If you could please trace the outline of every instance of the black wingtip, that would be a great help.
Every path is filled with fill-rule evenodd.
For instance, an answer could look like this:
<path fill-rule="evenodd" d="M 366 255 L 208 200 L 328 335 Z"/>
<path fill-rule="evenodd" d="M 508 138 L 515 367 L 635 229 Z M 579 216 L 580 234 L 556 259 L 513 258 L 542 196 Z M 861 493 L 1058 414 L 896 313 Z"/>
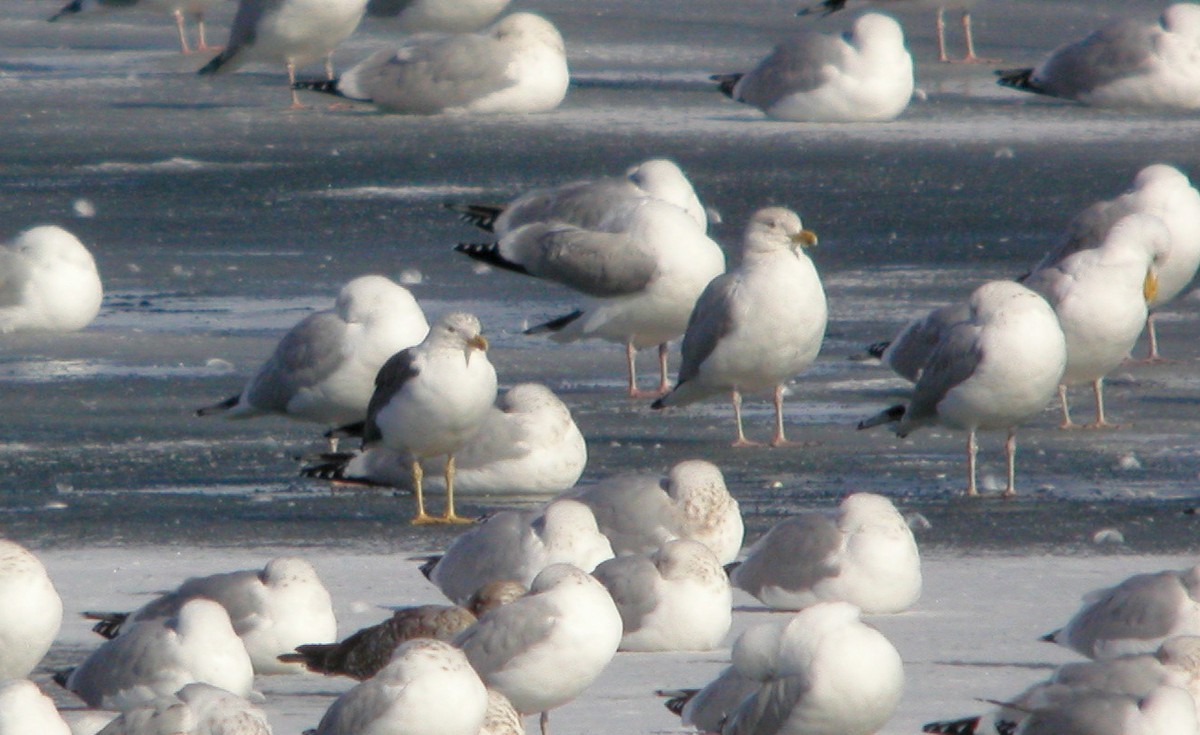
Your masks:
<path fill-rule="evenodd" d="M 328 431 L 322 436 L 327 439 L 331 439 L 364 438 L 366 427 L 366 421 L 362 420 L 335 428 Z"/>
<path fill-rule="evenodd" d="M 1056 643 L 1056 637 L 1061 630 L 1055 630 L 1040 637 L 1039 640 L 1043 642 Z"/>
<path fill-rule="evenodd" d="M 977 731 L 982 718 L 976 716 L 952 721 L 943 721 L 927 723 L 922 726 L 922 731 L 926 733 L 932 733 L 938 735 L 974 735 Z"/>
<path fill-rule="evenodd" d="M 194 415 L 201 417 L 225 412 L 233 408 L 240 400 L 240 393 L 226 399 L 218 403 L 198 409 L 194 412 Z"/>
<path fill-rule="evenodd" d="M 816 4 L 799 9 L 796 13 L 797 16 L 804 16 L 816 13 L 820 13 L 821 17 L 825 17 L 844 8 L 846 4 L 846 0 L 825 0 Z"/>
<path fill-rule="evenodd" d="M 293 83 L 292 88 L 298 90 L 305 90 L 334 95 L 334 96 L 345 97 L 339 87 L 340 78 L 334 79 L 320 79 L 298 80 Z"/>
<path fill-rule="evenodd" d="M 656 691 L 656 695 L 667 698 L 663 705 L 676 716 L 681 716 L 685 705 L 701 690 L 697 689 L 680 689 L 670 691 L 660 690 Z"/>
<path fill-rule="evenodd" d="M 442 558 L 441 554 L 427 558 L 420 566 L 419 569 L 426 579 L 430 579 L 433 571 Z"/>
<path fill-rule="evenodd" d="M 67 683 L 75 667 L 54 671 L 51 677 L 54 682 L 66 690 L 67 686 Z"/>
<path fill-rule="evenodd" d="M 740 561 L 735 561 L 727 564 L 723 566 L 723 570 L 724 570 L 727 576 L 731 577 L 736 569 L 741 566 L 742 562 Z"/>
<path fill-rule="evenodd" d="M 212 59 L 204 66 L 198 70 L 197 75 L 207 75 L 217 73 L 229 58 L 224 51 Z"/>
<path fill-rule="evenodd" d="M 92 627 L 92 631 L 106 639 L 113 639 L 119 635 L 122 626 L 128 618 L 128 613 L 118 612 L 101 612 L 85 611 L 81 615 L 86 619 L 99 621 Z"/>
<path fill-rule="evenodd" d="M 464 254 L 473 259 L 495 267 L 526 275 L 530 275 L 529 271 L 522 265 L 508 260 L 500 253 L 499 243 L 458 243 L 453 250 Z"/>
<path fill-rule="evenodd" d="M 548 332 L 559 331 L 578 319 L 583 315 L 583 310 L 576 310 L 572 312 L 543 323 L 524 330 L 523 334 L 530 335 Z"/>
<path fill-rule="evenodd" d="M 734 99 L 734 88 L 744 75 L 741 73 L 730 73 L 728 74 L 715 74 L 710 76 L 711 80 L 717 82 L 719 90 L 727 97 Z"/>
<path fill-rule="evenodd" d="M 877 359 L 881 359 L 883 355 L 891 344 L 891 341 L 879 341 L 867 346 L 866 351 L 868 355 Z"/>
<path fill-rule="evenodd" d="M 444 202 L 444 208 L 457 213 L 460 220 L 476 227 L 486 232 L 493 233 L 495 222 L 504 209 L 503 205 L 477 204 L 465 204 L 453 202 Z"/>
<path fill-rule="evenodd" d="M 897 422 L 901 420 L 906 411 L 905 405 L 897 405 L 889 408 L 872 417 L 860 421 L 856 429 L 863 430 L 884 424 Z"/>
<path fill-rule="evenodd" d="M 1032 78 L 1034 68 L 1021 68 L 1019 69 L 996 70 L 995 73 L 998 77 L 997 82 L 999 85 L 1019 90 L 1040 93 L 1045 93 L 1034 82 Z"/>
<path fill-rule="evenodd" d="M 78 13 L 82 11 L 83 7 L 83 0 L 73 0 L 62 8 L 52 16 L 48 18 L 48 22 L 55 22 L 64 16 Z"/>

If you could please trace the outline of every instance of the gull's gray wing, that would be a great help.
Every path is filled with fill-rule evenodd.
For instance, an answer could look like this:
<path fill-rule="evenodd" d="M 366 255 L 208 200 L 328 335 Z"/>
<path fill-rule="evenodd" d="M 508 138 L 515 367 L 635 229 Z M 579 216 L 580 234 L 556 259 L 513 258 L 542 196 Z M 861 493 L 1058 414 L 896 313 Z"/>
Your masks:
<path fill-rule="evenodd" d="M 549 637 L 557 621 L 558 613 L 552 604 L 535 596 L 529 596 L 492 610 L 482 616 L 477 623 L 464 631 L 455 638 L 454 645 L 463 650 L 472 665 L 486 684 L 490 674 L 502 671 L 511 660 L 526 653 L 533 647 Z"/>
<path fill-rule="evenodd" d="M 501 236 L 523 225 L 539 222 L 570 224 L 587 230 L 598 229 L 606 222 L 614 207 L 619 205 L 630 197 L 640 196 L 637 187 L 625 178 L 609 178 L 592 181 L 578 181 L 555 187 L 531 191 L 510 202 L 496 220 L 494 229 Z"/>
<path fill-rule="evenodd" d="M 623 232 L 605 232 L 583 229 L 574 225 L 537 222 L 521 227 L 502 238 L 499 247 L 501 254 L 509 260 L 521 264 L 530 274 L 556 282 L 591 296 L 608 297 L 637 293 L 646 287 L 657 271 L 656 258 Z"/>
<path fill-rule="evenodd" d="M 791 592 L 810 589 L 823 580 L 837 575 L 841 570 L 828 560 L 841 547 L 842 535 L 835 522 L 821 514 L 806 513 L 782 521 L 772 528 L 766 536 L 751 548 L 745 560 L 734 570 L 731 580 L 736 587 L 756 596 L 766 587 L 778 587 Z"/>
<path fill-rule="evenodd" d="M 759 682 L 740 673 L 732 666 L 728 666 L 717 677 L 688 700 L 680 714 L 683 724 L 693 726 L 702 733 L 716 733 L 721 731 L 729 717 L 743 701 L 758 689 Z"/>
<path fill-rule="evenodd" d="M 1046 254 L 1040 262 L 1032 269 L 1031 273 L 1057 265 L 1070 256 L 1083 250 L 1095 248 L 1102 245 L 1113 224 L 1119 219 L 1132 211 L 1129 207 L 1122 204 L 1122 198 L 1094 203 L 1074 218 L 1069 224 L 1063 241 L 1055 248 Z"/>
<path fill-rule="evenodd" d="M 387 360 L 376 375 L 374 391 L 368 405 L 366 420 L 363 432 L 363 445 L 367 446 L 382 439 L 382 435 L 375 419 L 379 412 L 395 395 L 401 391 L 406 383 L 416 377 L 420 371 L 416 363 L 418 353 L 415 347 L 400 351 Z"/>
<path fill-rule="evenodd" d="M 601 563 L 592 573 L 608 590 L 616 604 L 622 618 L 625 634 L 631 633 L 640 629 L 644 618 L 656 608 L 658 599 L 655 588 L 655 580 L 661 576 L 653 562 L 647 557 L 639 555 L 617 557 Z"/>
<path fill-rule="evenodd" d="M 368 0 L 366 11 L 366 15 L 371 17 L 394 18 L 398 16 L 414 4 L 415 0 Z"/>
<path fill-rule="evenodd" d="M 704 289 L 693 308 L 686 327 L 681 347 L 682 359 L 677 382 L 682 384 L 696 377 L 702 364 L 712 353 L 721 339 L 735 329 L 735 316 L 734 299 L 741 280 L 737 273 L 725 273 L 713 279 Z"/>
<path fill-rule="evenodd" d="M 979 327 L 966 321 L 954 325 L 934 350 L 914 387 L 913 396 L 904 416 L 900 435 L 904 436 L 911 429 L 936 420 L 937 406 L 949 391 L 972 376 L 984 356 L 978 342 Z"/>
<path fill-rule="evenodd" d="M 1152 36 L 1157 30 L 1141 21 L 1125 20 L 1098 30 L 1078 42 L 1059 48 L 1036 68 L 1033 75 L 1033 84 L 1044 93 L 1067 99 L 1075 99 L 1100 87 L 1143 72 L 1153 53 Z"/>
<path fill-rule="evenodd" d="M 1155 574 L 1135 575 L 1114 587 L 1089 595 L 1090 603 L 1078 612 L 1066 626 L 1066 643 L 1074 649 L 1091 656 L 1097 642 L 1119 639 L 1139 639 L 1151 641 L 1167 635 L 1172 631 L 1180 609 L 1189 602 L 1177 571 L 1165 571 Z"/>
<path fill-rule="evenodd" d="M 258 409 L 285 412 L 288 404 L 299 390 L 318 384 L 338 369 L 344 360 L 341 349 L 346 330 L 345 322 L 334 312 L 318 312 L 306 317 L 283 337 L 273 353 L 250 382 L 246 390 L 245 400 Z"/>
<path fill-rule="evenodd" d="M 915 320 L 905 327 L 892 342 L 882 357 L 883 362 L 893 369 L 896 373 L 913 382 L 917 381 L 937 346 L 952 326 L 969 318 L 970 314 L 969 304 L 965 302 L 958 302 L 937 308 L 921 319 Z"/>
<path fill-rule="evenodd" d="M 240 0 L 232 23 L 228 40 L 223 51 L 215 57 L 198 72 L 202 75 L 216 72 L 236 57 L 242 48 L 252 46 L 256 41 L 258 26 L 264 16 L 277 10 L 284 4 L 285 0 Z"/>
<path fill-rule="evenodd" d="M 770 681 L 761 685 L 754 694 L 743 701 L 730 715 L 721 731 L 721 735 L 773 735 L 779 732 L 787 720 L 799 699 L 812 688 L 812 684 L 807 677 L 796 675 Z"/>
<path fill-rule="evenodd" d="M 787 94 L 812 91 L 826 84 L 845 64 L 848 46 L 842 37 L 806 32 L 780 44 L 752 71 L 743 76 L 735 89 L 738 100 L 758 107 L 769 107 Z"/>

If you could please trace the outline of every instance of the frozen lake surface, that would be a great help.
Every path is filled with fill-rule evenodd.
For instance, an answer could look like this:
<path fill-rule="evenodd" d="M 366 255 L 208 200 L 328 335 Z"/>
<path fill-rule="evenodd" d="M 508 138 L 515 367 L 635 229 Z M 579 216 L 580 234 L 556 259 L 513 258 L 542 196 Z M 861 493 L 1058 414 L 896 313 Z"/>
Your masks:
<path fill-rule="evenodd" d="M 282 70 L 264 66 L 217 78 L 194 76 L 206 58 L 179 56 L 170 20 L 150 12 L 97 12 L 47 24 L 58 3 L 38 0 L 0 7 L 0 239 L 43 222 L 68 227 L 93 249 L 106 285 L 105 305 L 95 324 L 77 335 L 0 337 L 0 531 L 44 554 L 71 610 L 137 604 L 137 593 L 172 586 L 188 574 L 258 566 L 282 548 L 310 555 L 335 592 L 344 635 L 383 616 L 375 605 L 437 600 L 404 557 L 443 548 L 454 531 L 410 528 L 411 502 L 405 495 L 337 490 L 298 477 L 299 457 L 322 449 L 319 430 L 281 419 L 199 420 L 191 412 L 236 391 L 289 325 L 330 303 L 345 280 L 373 271 L 406 281 L 430 315 L 463 308 L 481 315 L 502 385 L 538 379 L 564 397 L 590 444 L 585 483 L 625 470 L 661 472 L 682 458 L 703 457 L 720 464 L 747 517 L 751 538 L 789 512 L 831 507 L 838 496 L 861 489 L 884 493 L 932 523 L 918 538 L 927 555 L 927 593 L 913 614 L 873 621 L 897 641 L 910 667 L 910 695 L 887 733 L 911 732 L 919 722 L 972 711 L 971 697 L 1005 697 L 1068 656 L 1034 640 L 1072 612 L 1081 593 L 1136 572 L 1183 565 L 1196 548 L 1200 455 L 1198 297 L 1189 294 L 1163 311 L 1159 331 L 1168 365 L 1125 365 L 1108 380 L 1108 407 L 1120 430 L 1061 432 L 1053 406 L 1019 432 L 1017 499 L 963 500 L 963 436 L 944 430 L 921 431 L 904 440 L 852 427 L 902 395 L 905 385 L 876 363 L 857 359 L 866 344 L 892 336 L 904 322 L 991 279 L 1020 274 L 1056 243 L 1071 217 L 1093 201 L 1119 194 L 1143 165 L 1162 161 L 1200 177 L 1200 117 L 1112 112 L 1026 97 L 994 85 L 990 67 L 936 65 L 931 11 L 899 8 L 917 63 L 921 96 L 895 123 L 864 125 L 775 124 L 717 94 L 707 75 L 749 68 L 787 31 L 808 22 L 844 29 L 850 15 L 801 21 L 784 0 L 548 0 L 515 5 L 544 12 L 562 28 L 575 81 L 561 110 L 532 117 L 404 118 L 358 108 L 288 111 Z M 722 400 L 660 414 L 622 396 L 623 351 L 604 342 L 555 345 L 520 329 L 573 308 L 571 293 L 502 272 L 480 272 L 450 248 L 481 236 L 442 209 L 444 201 L 503 201 L 528 188 L 612 173 L 650 157 L 672 157 L 687 171 L 702 199 L 724 216 L 713 237 L 734 246 L 749 213 L 766 203 L 792 206 L 822 238 L 816 256 L 832 314 L 821 358 L 791 386 L 788 435 L 812 443 L 804 448 L 732 450 L 730 409 Z M 1139 0 L 991 0 L 974 13 L 979 52 L 1019 67 L 1112 17 L 1156 13 L 1163 5 Z M 722 664 L 718 653 L 650 664 L 630 655 L 555 722 L 557 734 L 593 731 L 620 702 L 617 732 L 664 732 L 679 728 L 647 693 L 655 687 L 701 683 Z M 295 677 L 263 681 L 277 734 L 290 735 L 314 723 L 341 682 Z M 336 55 L 341 69 L 387 41 L 388 29 L 367 24 Z M 46 666 L 76 661 L 95 642 L 72 620 Z M 1002 436 L 983 436 L 980 459 L 985 488 L 1003 483 Z M 770 404 L 748 399 L 747 431 L 760 438 L 770 431 Z M 537 498 L 473 497 L 463 507 L 476 514 Z M 210 38 L 223 41 L 234 3 L 211 19 Z M 1096 545 L 1092 537 L 1105 527 L 1121 530 L 1126 543 Z M 1087 396 L 1075 393 L 1076 411 L 1086 416 Z M 739 630 L 762 612 L 742 611 Z"/>

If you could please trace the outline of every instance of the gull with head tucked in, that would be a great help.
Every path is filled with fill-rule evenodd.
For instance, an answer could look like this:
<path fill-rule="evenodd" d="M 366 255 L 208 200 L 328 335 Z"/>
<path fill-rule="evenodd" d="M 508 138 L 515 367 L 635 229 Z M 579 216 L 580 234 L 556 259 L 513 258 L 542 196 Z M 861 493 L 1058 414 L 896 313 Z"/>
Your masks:
<path fill-rule="evenodd" d="M 905 46 L 903 30 L 895 20 L 885 15 L 870 12 L 856 19 L 850 31 L 838 35 L 804 32 L 780 44 L 750 72 L 714 75 L 722 92 L 733 100 L 757 107 L 771 119 L 802 122 L 873 122 L 893 120 L 907 108 L 914 90 L 913 62 Z"/>
<path fill-rule="evenodd" d="M 264 712 L 244 698 L 209 684 L 197 682 L 186 685 L 174 694 L 161 696 L 152 701 L 124 711 L 95 735 L 203 735 L 272 735 L 272 729 Z"/>
<path fill-rule="evenodd" d="M 387 112 L 418 115 L 461 114 L 536 113 L 555 109 L 565 97 L 570 79 L 564 42 L 554 24 L 539 15 L 521 12 L 508 15 L 483 32 L 434 36 L 417 35 L 396 48 L 382 49 L 345 72 L 337 79 L 296 82 L 296 87 L 332 94 L 356 101 L 368 102 Z"/>
<path fill-rule="evenodd" d="M 0 608 L 0 679 L 16 679 L 26 677 L 36 668 L 53 644 L 61 627 L 63 607 L 61 599 L 40 560 L 32 553 L 17 543 L 0 538 L 0 600 L 4 601 Z"/>
<path fill-rule="evenodd" d="M 734 567 L 730 574 L 732 584 L 754 596 L 768 606 L 778 609 L 803 609 L 823 601 L 846 601 L 869 614 L 898 613 L 911 607 L 920 596 L 922 585 L 919 551 L 910 528 L 889 499 L 872 493 L 853 493 L 839 504 L 836 519 L 821 513 L 805 513 L 781 521 L 749 549 L 745 559 Z"/>
<path fill-rule="evenodd" d="M 1067 342 L 1054 310 L 1041 296 L 1018 283 L 993 280 L 975 289 L 969 300 L 969 317 L 947 328 L 929 356 L 915 384 L 911 401 L 897 405 L 859 423 L 859 430 L 895 422 L 897 435 L 903 437 L 919 428 L 936 423 L 967 431 L 967 495 L 976 495 L 976 431 L 1006 428 L 1007 484 L 1004 495 L 1015 494 L 1015 430 L 1019 424 L 1040 412 L 1053 397 L 1067 362 Z"/>
<path fill-rule="evenodd" d="M 652 405 L 656 409 L 690 403 L 724 391 L 731 395 L 736 428 L 735 446 L 752 446 L 743 433 L 741 410 L 742 392 L 769 389 L 774 391 L 775 425 L 771 446 L 788 445 L 783 426 L 784 383 L 811 365 L 821 348 L 827 321 L 827 304 L 819 275 L 803 249 L 816 246 L 817 235 L 803 227 L 799 216 L 784 207 L 772 207 L 758 210 L 747 225 L 743 239 L 741 263 L 731 271 L 713 279 L 698 298 L 688 321 L 682 344 L 682 362 L 676 387 Z"/>
<path fill-rule="evenodd" d="M 1149 23 L 1135 19 L 1120 20 L 1100 28 L 1081 40 L 1059 47 L 1035 67 L 997 71 L 1000 85 L 1026 92 L 1077 101 L 1087 105 L 1101 107 L 1200 110 L 1200 7 L 1194 3 L 1177 3 L 1167 7 L 1155 22 Z"/>
<path fill-rule="evenodd" d="M 0 334 L 15 332 L 67 332 L 81 330 L 93 321 L 99 312 L 103 296 L 103 288 L 92 253 L 73 235 L 58 226 L 38 226 L 23 232 L 10 244 L 0 246 Z"/>
<path fill-rule="evenodd" d="M 0 735 L 71 735 L 71 728 L 58 712 L 52 699 L 43 693 L 35 682 L 22 678 L 2 678 L 0 682 Z"/>

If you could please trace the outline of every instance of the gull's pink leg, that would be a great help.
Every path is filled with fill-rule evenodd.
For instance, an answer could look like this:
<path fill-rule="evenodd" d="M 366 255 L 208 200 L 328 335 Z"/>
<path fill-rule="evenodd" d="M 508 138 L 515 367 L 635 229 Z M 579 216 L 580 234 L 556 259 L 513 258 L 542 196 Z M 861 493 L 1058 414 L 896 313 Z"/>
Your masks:
<path fill-rule="evenodd" d="M 736 447 L 762 446 L 760 443 L 747 440 L 744 434 L 741 410 L 742 400 L 740 392 L 735 387 L 731 392 L 731 398 L 733 407 L 736 426 L 736 438 L 731 446 Z"/>
<path fill-rule="evenodd" d="M 966 491 L 966 495 L 971 496 L 977 496 L 978 494 L 976 479 L 976 458 L 977 454 L 976 431 L 973 429 L 968 432 L 967 443 L 967 464 L 968 482 Z"/>
<path fill-rule="evenodd" d="M 1015 496 L 1015 455 L 1016 449 L 1015 428 L 1010 428 L 1005 446 L 1007 466 L 1007 487 L 1003 494 L 1005 498 Z"/>
<path fill-rule="evenodd" d="M 1060 384 L 1058 387 L 1058 395 L 1063 416 L 1063 420 L 1060 424 L 1059 429 L 1072 429 L 1079 428 L 1079 425 L 1073 422 L 1070 415 L 1068 398 L 1067 393 L 1067 386 Z"/>
<path fill-rule="evenodd" d="M 176 22 L 180 45 L 182 54 L 186 55 L 193 52 L 188 45 L 186 35 L 184 14 L 182 10 L 176 9 L 173 14 Z"/>
<path fill-rule="evenodd" d="M 1093 382 L 1093 389 L 1095 405 L 1096 417 L 1095 421 L 1087 425 L 1083 428 L 1094 429 L 1100 429 L 1119 428 L 1121 425 L 1108 422 L 1105 417 L 1103 398 L 1103 376 Z"/>
<path fill-rule="evenodd" d="M 966 53 L 963 58 L 952 63 L 982 64 L 999 62 L 999 59 L 978 57 L 975 52 L 973 40 L 971 17 L 969 12 L 964 11 L 961 20 L 966 46 Z"/>

